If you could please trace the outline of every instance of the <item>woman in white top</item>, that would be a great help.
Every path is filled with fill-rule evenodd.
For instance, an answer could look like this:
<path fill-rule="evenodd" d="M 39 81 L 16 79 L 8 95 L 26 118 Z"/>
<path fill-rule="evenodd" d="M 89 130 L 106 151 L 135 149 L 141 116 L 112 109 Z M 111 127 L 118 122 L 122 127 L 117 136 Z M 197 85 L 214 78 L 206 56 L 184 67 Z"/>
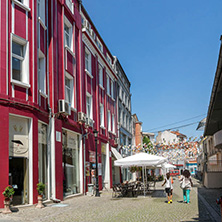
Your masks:
<path fill-rule="evenodd" d="M 181 187 L 183 190 L 183 194 L 184 202 L 188 204 L 190 203 L 190 194 L 191 188 L 193 185 L 193 184 L 189 170 L 185 170 L 184 169 L 183 174 L 180 179 Z"/>
<path fill-rule="evenodd" d="M 168 196 L 168 204 L 172 203 L 172 199 L 173 185 L 173 180 L 171 176 L 170 178 L 170 173 L 168 173 L 167 172 L 166 177 L 163 184 L 161 185 L 164 186 L 165 184 L 165 190 Z"/>

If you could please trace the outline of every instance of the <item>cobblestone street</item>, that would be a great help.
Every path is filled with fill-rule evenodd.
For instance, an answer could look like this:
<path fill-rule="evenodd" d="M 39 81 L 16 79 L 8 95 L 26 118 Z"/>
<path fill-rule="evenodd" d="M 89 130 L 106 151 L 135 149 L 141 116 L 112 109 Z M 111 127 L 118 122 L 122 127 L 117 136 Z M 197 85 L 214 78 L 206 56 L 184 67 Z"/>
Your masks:
<path fill-rule="evenodd" d="M 216 205 L 211 209 L 208 209 L 206 205 L 198 197 L 197 193 L 201 186 L 194 179 L 195 185 L 191 193 L 191 202 L 189 205 L 182 203 L 182 191 L 179 187 L 178 181 L 176 178 L 174 186 L 173 204 L 167 204 L 163 186 L 161 187 L 162 182 L 157 182 L 156 191 L 146 197 L 140 196 L 136 198 L 112 198 L 112 192 L 104 191 L 101 195 L 101 197 L 80 196 L 63 201 L 64 207 L 57 207 L 60 205 L 53 204 L 49 204 L 43 209 L 36 209 L 34 206 L 30 207 L 17 208 L 18 211 L 13 213 L 10 215 L 6 215 L 0 214 L 0 221 L 71 221 L 146 221 L 218 221 L 219 217 L 219 212 Z M 212 190 L 211 195 L 212 197 Z"/>

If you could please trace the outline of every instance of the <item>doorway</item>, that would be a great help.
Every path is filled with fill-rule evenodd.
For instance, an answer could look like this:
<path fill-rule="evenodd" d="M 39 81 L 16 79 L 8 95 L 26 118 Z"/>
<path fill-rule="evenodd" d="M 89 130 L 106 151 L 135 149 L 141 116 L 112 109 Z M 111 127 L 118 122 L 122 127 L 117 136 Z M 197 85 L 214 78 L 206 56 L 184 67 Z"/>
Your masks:
<path fill-rule="evenodd" d="M 11 185 L 14 187 L 15 193 L 13 196 L 12 204 L 15 205 L 27 204 L 29 199 L 28 193 L 28 159 L 23 157 L 9 157 L 9 185 Z"/>

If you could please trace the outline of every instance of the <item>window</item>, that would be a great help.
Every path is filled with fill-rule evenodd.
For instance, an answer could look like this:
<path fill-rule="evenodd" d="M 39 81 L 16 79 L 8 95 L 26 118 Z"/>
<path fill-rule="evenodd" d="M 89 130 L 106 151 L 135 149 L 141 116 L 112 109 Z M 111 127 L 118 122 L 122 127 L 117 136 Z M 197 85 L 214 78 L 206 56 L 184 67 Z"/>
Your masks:
<path fill-rule="evenodd" d="M 115 133 L 115 117 L 113 113 L 112 116 L 112 132 Z"/>
<path fill-rule="evenodd" d="M 119 96 L 121 100 L 122 98 L 122 90 L 120 85 L 119 92 Z"/>
<path fill-rule="evenodd" d="M 73 7 L 74 9 L 74 2 L 73 4 L 72 0 L 66 0 L 66 2 L 65 0 L 66 4 L 72 13 L 74 13 Z"/>
<path fill-rule="evenodd" d="M 108 128 L 107 126 L 109 132 L 110 130 L 111 132 L 111 117 L 110 110 L 108 110 L 107 121 Z"/>
<path fill-rule="evenodd" d="M 72 25 L 65 16 L 64 21 L 64 45 L 66 46 L 73 51 L 73 43 L 72 38 L 73 40 L 72 35 L 73 37 L 72 32 Z"/>
<path fill-rule="evenodd" d="M 102 87 L 103 85 L 103 70 L 100 64 L 99 67 L 99 83 Z"/>
<path fill-rule="evenodd" d="M 91 56 L 90 52 L 86 49 L 85 50 L 85 70 L 88 71 L 89 74 L 91 74 Z"/>
<path fill-rule="evenodd" d="M 18 81 L 21 82 L 28 84 L 29 82 L 29 72 L 28 55 L 27 50 L 28 52 L 28 43 L 24 40 L 19 37 L 12 35 L 12 80 Z"/>
<path fill-rule="evenodd" d="M 107 94 L 110 95 L 110 80 L 108 74 L 107 77 Z"/>
<path fill-rule="evenodd" d="M 114 98 L 114 87 L 113 89 L 114 85 L 112 79 L 111 82 L 111 97 Z"/>
<path fill-rule="evenodd" d="M 125 126 L 127 130 L 128 128 L 128 116 L 126 114 L 126 126 Z"/>
<path fill-rule="evenodd" d="M 24 51 L 23 46 L 15 42 L 12 42 L 12 76 L 14 80 L 22 81 L 22 64 L 24 60 Z"/>
<path fill-rule="evenodd" d="M 100 126 L 104 127 L 104 108 L 103 104 L 100 104 Z"/>
<path fill-rule="evenodd" d="M 87 117 L 91 119 L 92 119 L 92 96 L 91 95 L 87 95 L 86 98 L 86 105 Z"/>
<path fill-rule="evenodd" d="M 123 90 L 122 95 L 122 99 L 124 105 L 125 103 L 125 92 Z"/>
<path fill-rule="evenodd" d="M 119 108 L 119 113 L 118 120 L 120 124 L 121 122 L 121 108 Z"/>
<path fill-rule="evenodd" d="M 107 60 L 110 65 L 112 64 L 110 56 L 107 54 L 106 56 Z"/>
<path fill-rule="evenodd" d="M 46 78 L 45 63 L 45 56 L 40 50 L 39 52 L 38 67 L 38 87 L 39 91 L 45 94 L 46 94 Z"/>
<path fill-rule="evenodd" d="M 125 128 L 126 124 L 126 116 L 124 112 L 123 113 L 123 125 Z"/>
<path fill-rule="evenodd" d="M 28 7 L 29 5 L 29 0 L 17 0 L 17 1 L 22 3 L 23 4 Z"/>
<path fill-rule="evenodd" d="M 38 18 L 40 18 L 45 25 L 45 0 L 37 0 L 37 12 Z"/>
<path fill-rule="evenodd" d="M 66 72 L 65 81 L 65 98 L 66 102 L 70 103 L 73 108 L 73 78 L 67 73 Z"/>
<path fill-rule="evenodd" d="M 99 39 L 98 38 L 97 36 L 96 43 L 101 52 L 103 52 L 103 47 Z"/>

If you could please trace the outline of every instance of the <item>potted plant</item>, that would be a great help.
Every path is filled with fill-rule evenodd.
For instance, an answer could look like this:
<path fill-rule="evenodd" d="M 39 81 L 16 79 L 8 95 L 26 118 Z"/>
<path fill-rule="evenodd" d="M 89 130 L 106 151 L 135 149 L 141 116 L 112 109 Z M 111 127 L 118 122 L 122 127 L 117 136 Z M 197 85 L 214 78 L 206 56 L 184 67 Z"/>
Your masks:
<path fill-rule="evenodd" d="M 44 184 L 41 182 L 37 184 L 38 198 L 38 203 L 36 207 L 37 208 L 43 208 L 44 206 L 42 202 L 43 202 L 43 196 L 45 188 L 45 184 Z"/>
<path fill-rule="evenodd" d="M 15 192 L 13 187 L 10 185 L 8 186 L 7 186 L 2 194 L 3 194 L 5 198 L 4 203 L 4 209 L 2 213 L 7 214 L 7 213 L 11 213 L 10 206 L 10 201 Z"/>

